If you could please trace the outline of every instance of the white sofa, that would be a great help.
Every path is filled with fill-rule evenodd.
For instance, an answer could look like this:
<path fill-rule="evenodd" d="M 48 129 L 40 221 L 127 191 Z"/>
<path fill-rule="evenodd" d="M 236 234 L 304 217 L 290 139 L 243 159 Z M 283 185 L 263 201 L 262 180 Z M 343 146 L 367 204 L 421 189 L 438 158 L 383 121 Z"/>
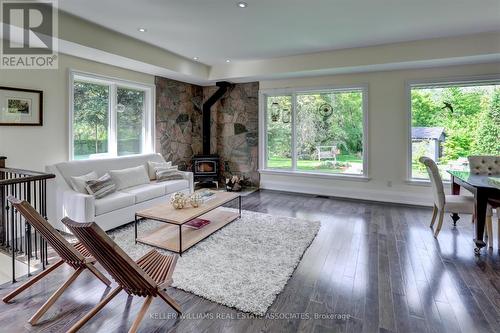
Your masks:
<path fill-rule="evenodd" d="M 83 175 L 95 171 L 99 177 L 111 170 L 118 170 L 143 165 L 147 168 L 147 161 L 160 162 L 165 161 L 160 154 L 148 154 L 114 158 L 63 162 L 47 166 L 45 170 L 56 175 L 55 180 L 48 183 L 47 188 L 47 216 L 51 224 L 56 228 L 63 231 L 68 231 L 61 222 L 62 218 L 66 216 L 78 222 L 95 222 L 106 231 L 125 224 L 134 220 L 135 212 L 168 200 L 172 193 L 180 191 L 189 194 L 193 192 L 193 176 L 191 172 L 183 172 L 184 179 L 159 182 L 153 181 L 149 183 L 122 189 L 100 199 L 95 199 L 93 196 L 74 191 L 71 185 L 71 177 Z"/>

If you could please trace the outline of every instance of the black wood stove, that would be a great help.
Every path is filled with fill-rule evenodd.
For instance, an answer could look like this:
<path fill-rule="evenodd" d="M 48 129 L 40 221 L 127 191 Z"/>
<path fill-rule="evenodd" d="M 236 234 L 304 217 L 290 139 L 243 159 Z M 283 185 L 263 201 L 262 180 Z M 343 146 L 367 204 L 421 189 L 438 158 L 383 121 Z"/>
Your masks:
<path fill-rule="evenodd" d="M 203 187 L 210 186 L 214 184 L 218 187 L 218 183 L 220 174 L 220 157 L 215 154 L 211 154 L 210 148 L 211 144 L 211 108 L 218 100 L 224 96 L 231 84 L 231 83 L 223 81 L 221 82 L 217 82 L 216 86 L 220 88 L 203 104 L 202 113 L 203 120 L 202 125 L 202 132 L 203 154 L 194 156 L 192 160 L 192 170 L 194 177 L 194 181 Z"/>

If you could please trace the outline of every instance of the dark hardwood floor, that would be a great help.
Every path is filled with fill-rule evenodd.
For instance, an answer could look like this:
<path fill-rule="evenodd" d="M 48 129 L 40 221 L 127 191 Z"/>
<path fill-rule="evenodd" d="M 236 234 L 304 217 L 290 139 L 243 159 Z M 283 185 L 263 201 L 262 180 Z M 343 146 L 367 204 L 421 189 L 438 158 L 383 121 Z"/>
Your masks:
<path fill-rule="evenodd" d="M 243 313 L 211 302 L 191 294 L 170 288 L 169 292 L 182 306 L 185 318 L 176 320 L 175 312 L 156 298 L 140 328 L 140 332 L 465 332 L 500 332 L 500 259 L 495 238 L 495 251 L 484 251 L 479 258 L 474 256 L 470 216 L 463 216 L 456 228 L 448 215 L 438 240 L 434 239 L 428 226 L 432 209 L 395 205 L 351 201 L 269 191 L 260 191 L 243 198 L 243 209 L 321 221 L 323 226 L 283 291 L 269 309 L 267 318 L 246 318 Z M 64 332 L 110 291 L 86 271 L 82 274 L 36 327 L 29 326 L 26 321 L 70 273 L 71 269 L 61 269 L 49 279 L 43 281 L 17 298 L 13 304 L 0 304 L 0 332 Z M 128 330 L 142 302 L 136 297 L 132 302 L 123 292 L 112 301 L 90 322 L 83 327 L 81 332 L 122 332 Z M 2 296 L 15 286 L 7 285 L 0 292 Z"/>

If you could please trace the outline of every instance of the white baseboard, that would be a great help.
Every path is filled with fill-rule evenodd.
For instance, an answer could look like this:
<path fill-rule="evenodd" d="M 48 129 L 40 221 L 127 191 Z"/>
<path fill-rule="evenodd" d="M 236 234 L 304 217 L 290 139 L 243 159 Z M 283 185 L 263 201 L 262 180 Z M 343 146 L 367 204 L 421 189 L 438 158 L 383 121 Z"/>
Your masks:
<path fill-rule="evenodd" d="M 294 179 L 285 180 L 267 179 L 261 182 L 260 189 L 266 189 L 308 194 L 329 196 L 363 200 L 384 202 L 404 204 L 424 206 L 432 206 L 433 199 L 431 194 L 413 193 L 409 191 L 404 191 L 396 189 L 390 190 L 384 190 L 369 188 L 362 188 L 349 186 L 349 183 L 342 185 L 325 182 L 321 184 L 315 184 L 311 182 L 305 182 Z"/>

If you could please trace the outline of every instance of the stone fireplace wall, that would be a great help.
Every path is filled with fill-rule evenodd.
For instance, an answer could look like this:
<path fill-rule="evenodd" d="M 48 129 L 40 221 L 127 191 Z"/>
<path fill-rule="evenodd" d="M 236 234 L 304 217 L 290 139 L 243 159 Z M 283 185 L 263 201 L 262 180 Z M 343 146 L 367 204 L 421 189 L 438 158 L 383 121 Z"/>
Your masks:
<path fill-rule="evenodd" d="M 224 176 L 235 175 L 247 177 L 257 187 L 259 183 L 258 162 L 258 95 L 259 85 L 257 81 L 250 83 L 234 84 L 225 96 L 212 107 L 211 152 L 218 154 L 221 158 Z M 156 76 L 156 151 L 161 153 L 164 157 L 185 170 L 190 169 L 191 157 L 202 152 L 202 102 L 208 98 L 216 91 L 217 87 L 202 87 Z"/>
<path fill-rule="evenodd" d="M 201 137 L 198 138 L 192 134 L 201 131 L 201 106 L 203 98 L 203 91 L 202 87 L 160 77 L 155 77 L 156 89 L 156 151 L 162 154 L 167 161 L 171 161 L 182 170 L 187 170 L 190 165 L 190 160 L 193 155 L 193 148 L 201 147 Z"/>

